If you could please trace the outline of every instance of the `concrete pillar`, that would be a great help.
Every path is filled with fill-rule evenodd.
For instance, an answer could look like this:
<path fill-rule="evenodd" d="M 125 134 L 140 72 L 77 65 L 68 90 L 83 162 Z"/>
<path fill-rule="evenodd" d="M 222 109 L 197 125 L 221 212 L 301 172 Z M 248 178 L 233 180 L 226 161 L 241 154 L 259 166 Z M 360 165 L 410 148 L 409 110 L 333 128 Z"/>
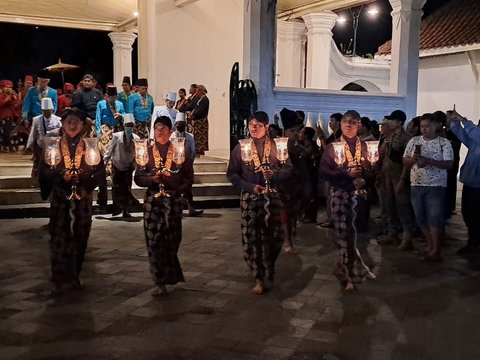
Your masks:
<path fill-rule="evenodd" d="M 305 46 L 306 40 L 306 29 L 303 21 L 291 21 L 277 20 L 277 52 L 276 59 L 277 73 L 276 86 L 294 87 L 299 88 L 304 87 Z"/>
<path fill-rule="evenodd" d="M 329 89 L 330 58 L 331 56 L 332 29 L 338 17 L 333 11 L 323 11 L 316 13 L 311 13 L 303 16 L 307 29 L 307 56 L 306 65 L 307 69 L 306 74 L 306 88 Z"/>
<path fill-rule="evenodd" d="M 419 45 L 422 10 L 426 0 L 389 0 L 393 10 L 391 14 L 393 27 L 392 32 L 391 59 L 391 67 L 390 82 L 391 92 L 400 94 L 406 96 L 406 105 L 405 110 L 407 118 L 416 117 L 418 81 L 419 55 Z"/>
<path fill-rule="evenodd" d="M 132 77 L 132 46 L 137 36 L 136 34 L 128 32 L 112 32 L 108 34 L 113 44 L 114 75 L 113 80 L 114 84 L 117 88 L 121 89 L 121 85 L 123 76 L 128 76 Z"/>
<path fill-rule="evenodd" d="M 242 78 L 249 78 L 254 82 L 257 89 L 258 97 L 258 109 L 267 112 L 273 122 L 273 117 L 275 109 L 275 102 L 273 90 L 275 78 L 275 56 L 276 34 L 276 0 L 265 1 L 258 1 L 244 0 L 244 42 Z"/>
<path fill-rule="evenodd" d="M 157 87 L 156 62 L 158 62 L 157 55 L 157 43 L 160 43 L 162 37 L 158 35 L 158 24 L 155 23 L 156 9 L 155 11 L 157 1 L 151 0 L 138 0 L 138 67 L 138 74 L 137 78 L 147 78 L 149 83 L 149 92 L 156 100 Z M 176 5 L 172 4 L 173 8 Z"/>

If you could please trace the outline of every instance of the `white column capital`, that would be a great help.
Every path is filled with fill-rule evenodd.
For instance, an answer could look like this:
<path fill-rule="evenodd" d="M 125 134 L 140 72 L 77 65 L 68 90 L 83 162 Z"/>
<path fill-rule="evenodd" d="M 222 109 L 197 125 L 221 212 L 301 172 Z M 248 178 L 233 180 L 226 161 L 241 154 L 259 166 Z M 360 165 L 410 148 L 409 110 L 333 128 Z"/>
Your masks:
<path fill-rule="evenodd" d="M 398 12 L 413 11 L 421 11 L 426 2 L 426 0 L 389 0 L 390 3 L 392 7 L 392 15 L 398 13 Z"/>
<path fill-rule="evenodd" d="M 108 34 L 113 44 L 114 75 L 114 84 L 117 86 L 121 84 L 123 76 L 132 76 L 132 61 L 131 57 L 133 49 L 132 47 L 133 43 L 137 37 L 137 35 L 133 33 L 127 32 L 112 32 Z"/>
<path fill-rule="evenodd" d="M 136 34 L 129 32 L 112 32 L 108 34 L 114 46 L 114 47 L 125 48 L 131 48 L 137 36 Z"/>
<path fill-rule="evenodd" d="M 304 21 L 291 21 L 277 20 L 277 37 L 282 40 L 286 40 L 299 41 L 305 40 L 306 34 L 306 29 Z"/>
<path fill-rule="evenodd" d="M 306 14 L 302 17 L 305 22 L 307 29 L 307 35 L 322 34 L 328 34 L 332 35 L 332 30 L 338 17 L 338 15 L 331 11 L 326 11 L 319 12 Z"/>

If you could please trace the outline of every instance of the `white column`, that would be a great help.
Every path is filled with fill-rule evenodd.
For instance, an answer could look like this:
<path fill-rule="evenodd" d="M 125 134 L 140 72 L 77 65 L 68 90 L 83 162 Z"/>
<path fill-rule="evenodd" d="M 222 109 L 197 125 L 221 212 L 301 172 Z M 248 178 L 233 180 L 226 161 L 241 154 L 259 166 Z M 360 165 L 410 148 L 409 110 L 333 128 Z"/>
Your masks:
<path fill-rule="evenodd" d="M 306 76 L 306 87 L 309 88 L 329 89 L 330 60 L 331 54 L 332 30 L 338 17 L 333 11 L 323 11 L 316 13 L 311 13 L 303 16 L 307 29 L 307 56 L 306 65 L 307 69 Z"/>
<path fill-rule="evenodd" d="M 390 82 L 391 92 L 400 94 L 406 96 L 406 104 L 405 111 L 408 118 L 416 116 L 418 80 L 419 54 L 419 45 L 422 10 L 426 0 L 389 0 L 393 10 L 391 14 L 393 27 L 392 32 L 391 59 L 391 65 Z"/>
<path fill-rule="evenodd" d="M 137 36 L 136 34 L 128 32 L 112 32 L 108 34 L 113 44 L 114 75 L 113 81 L 115 86 L 120 89 L 123 77 L 128 76 L 132 77 L 132 46 Z"/>
<path fill-rule="evenodd" d="M 275 102 L 273 90 L 275 77 L 275 60 L 276 26 L 276 1 L 258 1 L 244 0 L 244 40 L 243 63 L 243 78 L 251 79 L 255 84 L 258 95 L 258 109 L 267 112 L 273 121 L 275 108 Z"/>
<path fill-rule="evenodd" d="M 306 37 L 306 29 L 303 21 L 291 21 L 277 20 L 277 54 L 276 58 L 277 74 L 276 83 L 278 86 L 293 87 L 299 88 L 304 86 L 305 49 Z"/>
<path fill-rule="evenodd" d="M 149 87 L 148 91 L 154 98 L 156 102 L 156 94 L 161 92 L 158 88 L 158 82 L 156 74 L 156 64 L 158 61 L 158 48 L 161 44 L 161 38 L 157 23 L 156 22 L 156 9 L 157 1 L 153 0 L 137 0 L 138 10 L 138 74 L 137 78 L 148 78 Z M 175 7 L 175 5 L 171 3 L 171 7 Z"/>

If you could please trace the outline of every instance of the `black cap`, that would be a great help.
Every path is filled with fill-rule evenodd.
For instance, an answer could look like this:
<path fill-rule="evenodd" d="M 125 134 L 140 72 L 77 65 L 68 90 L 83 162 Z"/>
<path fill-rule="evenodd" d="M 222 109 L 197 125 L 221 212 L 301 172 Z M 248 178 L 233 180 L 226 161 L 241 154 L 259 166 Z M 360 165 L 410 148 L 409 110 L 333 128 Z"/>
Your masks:
<path fill-rule="evenodd" d="M 169 127 L 169 129 L 172 129 L 172 122 L 170 118 L 171 117 L 165 116 L 159 116 L 161 117 L 157 117 L 154 122 L 154 126 L 159 123 L 161 123 Z"/>
<path fill-rule="evenodd" d="M 131 80 L 129 76 L 124 76 L 122 82 L 122 84 L 126 84 L 125 83 L 129 85 L 131 85 Z"/>
<path fill-rule="evenodd" d="M 137 80 L 136 85 L 140 87 L 140 86 L 144 86 L 148 87 L 148 80 L 145 78 L 141 78 Z"/>
<path fill-rule="evenodd" d="M 366 128 L 369 130 L 370 130 L 371 126 L 371 120 L 367 117 L 361 117 L 361 124 Z"/>
<path fill-rule="evenodd" d="M 114 86 L 108 86 L 106 90 L 106 94 L 109 96 L 116 96 L 117 94 L 117 88 Z"/>
<path fill-rule="evenodd" d="M 37 75 L 37 78 L 48 79 L 52 78 L 51 77 L 51 75 L 49 71 L 45 69 L 42 69 L 38 71 L 36 75 Z"/>
<path fill-rule="evenodd" d="M 288 108 L 283 108 L 280 112 L 281 119 L 283 126 L 285 130 L 297 127 L 303 124 L 295 111 L 287 109 Z"/>
<path fill-rule="evenodd" d="M 394 110 L 390 115 L 386 115 L 384 118 L 388 120 L 394 120 L 401 121 L 402 125 L 406 120 L 406 114 L 401 110 Z"/>

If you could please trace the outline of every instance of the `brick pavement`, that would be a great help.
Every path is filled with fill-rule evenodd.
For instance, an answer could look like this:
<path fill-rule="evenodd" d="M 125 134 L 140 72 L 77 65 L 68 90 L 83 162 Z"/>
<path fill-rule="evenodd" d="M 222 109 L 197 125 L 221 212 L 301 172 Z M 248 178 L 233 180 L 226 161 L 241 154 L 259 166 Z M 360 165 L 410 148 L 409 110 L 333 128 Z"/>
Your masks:
<path fill-rule="evenodd" d="M 359 293 L 343 295 L 332 271 L 336 253 L 328 231 L 309 224 L 298 228 L 299 256 L 281 255 L 277 265 L 277 285 L 263 296 L 250 295 L 249 290 L 253 284 L 242 258 L 238 210 L 209 210 L 203 218 L 184 218 L 184 237 L 179 254 L 187 282 L 173 288 L 167 296 L 158 299 L 149 296 L 153 286 L 149 273 L 140 214 L 127 222 L 100 216 L 95 217 L 82 279 L 87 287 L 57 299 L 48 298 L 49 282 L 48 236 L 45 219 L 0 220 L 3 235 L 0 241 L 0 359 L 7 359 L 260 359 L 325 360 L 456 359 L 471 360 L 480 359 L 480 348 L 477 331 L 480 320 L 479 260 L 459 258 L 453 253 L 463 242 L 449 242 L 445 252 L 445 261 L 441 264 L 425 264 L 411 253 L 400 253 L 392 247 L 380 247 L 366 235 L 361 237 L 360 244 L 369 261 L 374 264 L 379 279 L 362 284 Z M 465 239 L 465 230 L 459 216 L 455 216 L 450 227 L 451 234 Z"/>

